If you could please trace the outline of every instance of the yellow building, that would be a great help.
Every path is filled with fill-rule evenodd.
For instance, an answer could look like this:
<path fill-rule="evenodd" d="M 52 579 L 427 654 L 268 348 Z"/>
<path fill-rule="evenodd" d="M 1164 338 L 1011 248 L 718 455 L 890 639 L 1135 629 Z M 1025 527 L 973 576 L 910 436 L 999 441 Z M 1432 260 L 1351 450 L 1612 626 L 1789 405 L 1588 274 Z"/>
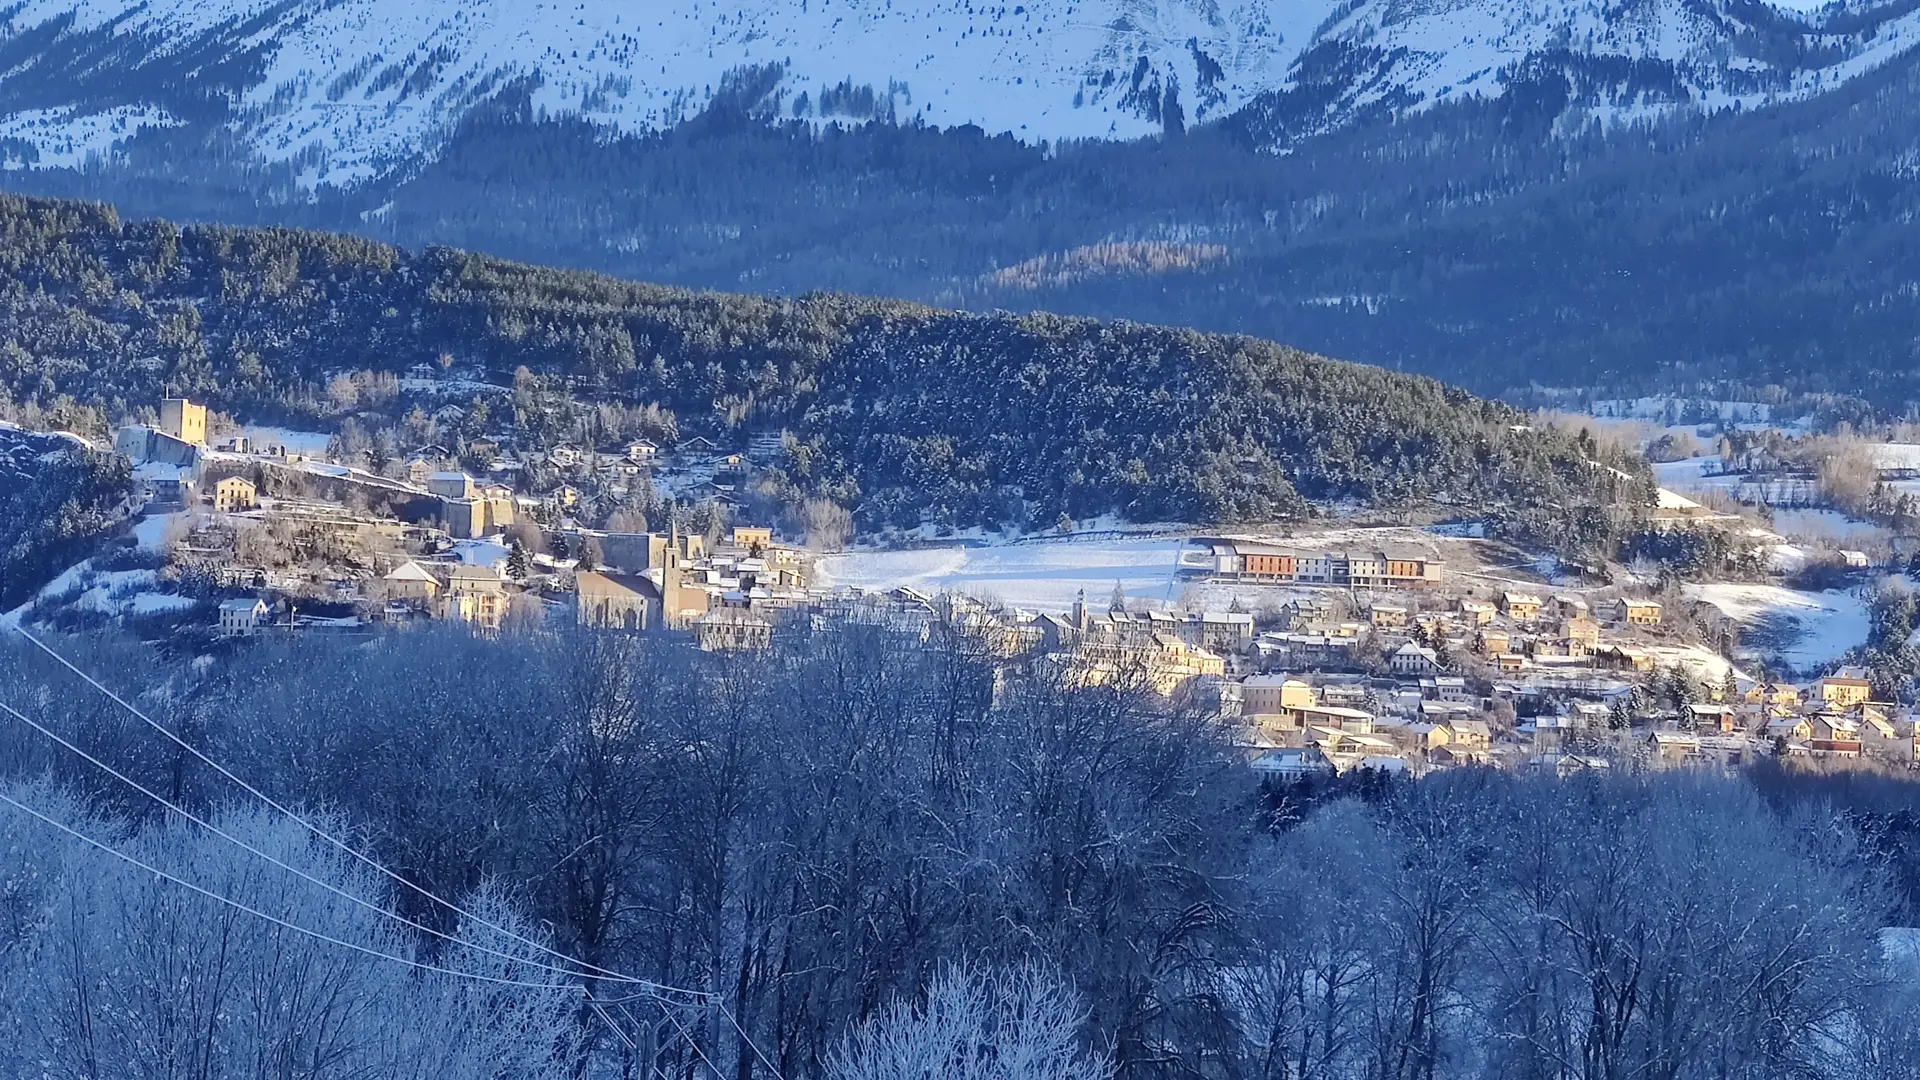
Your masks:
<path fill-rule="evenodd" d="M 388 599 L 426 601 L 434 599 L 442 589 L 439 580 L 417 562 L 409 560 L 385 576 L 384 585 Z"/>
<path fill-rule="evenodd" d="M 186 398 L 168 398 L 161 401 L 159 431 L 190 444 L 205 445 L 207 433 L 207 411 L 205 406 L 193 403 Z"/>
<path fill-rule="evenodd" d="M 258 505 L 256 486 L 245 478 L 236 476 L 223 479 L 216 483 L 214 489 L 214 509 L 219 512 L 232 512 L 257 509 Z"/>
<path fill-rule="evenodd" d="M 444 586 L 438 598 L 438 616 L 443 619 L 463 621 L 490 630 L 497 630 L 504 623 L 509 603 L 504 581 L 492 568 L 457 564 L 446 568 Z"/>
<path fill-rule="evenodd" d="M 1846 675 L 1836 675 L 1823 678 L 1816 683 L 1817 695 L 1823 704 L 1836 708 L 1845 709 L 1870 701 L 1872 696 L 1871 684 L 1865 679 Z"/>
<path fill-rule="evenodd" d="M 1630 625 L 1645 626 L 1658 626 L 1662 620 L 1662 607 L 1658 602 L 1647 600 L 1623 599 L 1620 604 L 1621 616 L 1623 621 Z"/>
<path fill-rule="evenodd" d="M 1407 608 L 1395 605 L 1376 604 L 1369 606 L 1369 621 L 1375 629 L 1395 629 L 1407 627 L 1409 620 Z"/>
<path fill-rule="evenodd" d="M 1261 675 L 1249 677 L 1241 685 L 1241 713 L 1248 716 L 1285 715 L 1316 706 L 1318 702 L 1314 688 L 1306 682 L 1282 675 Z"/>
<path fill-rule="evenodd" d="M 1532 622 L 1538 618 L 1542 605 L 1541 598 L 1530 594 L 1514 592 L 1503 593 L 1502 605 L 1507 616 L 1518 622 Z"/>
<path fill-rule="evenodd" d="M 738 526 L 733 529 L 732 542 L 735 547 L 750 550 L 759 549 L 763 550 L 773 547 L 773 530 L 768 527 L 756 527 Z"/>
<path fill-rule="evenodd" d="M 1564 620 L 1563 627 L 1564 635 L 1571 641 L 1578 641 L 1589 654 L 1598 647 L 1600 639 L 1600 627 L 1598 622 L 1587 616 L 1575 616 Z"/>

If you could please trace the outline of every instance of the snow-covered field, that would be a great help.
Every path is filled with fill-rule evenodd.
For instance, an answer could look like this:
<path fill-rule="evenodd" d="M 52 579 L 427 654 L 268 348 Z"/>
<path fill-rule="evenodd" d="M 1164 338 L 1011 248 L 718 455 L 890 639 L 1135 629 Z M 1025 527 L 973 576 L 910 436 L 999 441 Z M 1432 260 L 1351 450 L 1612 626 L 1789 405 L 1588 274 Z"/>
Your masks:
<path fill-rule="evenodd" d="M 1130 599 L 1168 607 L 1225 608 L 1238 599 L 1251 612 L 1273 607 L 1316 590 L 1255 584 L 1201 583 L 1176 577 L 1177 560 L 1190 538 L 1161 532 L 1133 535 L 1121 533 L 961 546 L 854 552 L 823 557 L 816 565 L 816 578 L 826 586 L 844 585 L 875 591 L 907 586 L 929 594 L 960 593 L 1039 611 L 1064 611 L 1083 589 L 1090 602 L 1105 606 L 1117 582 Z M 1449 570 L 1482 585 L 1539 584 L 1524 568 L 1484 565 L 1485 545 L 1460 525 L 1433 528 L 1348 526 L 1307 530 L 1271 542 L 1302 550 L 1337 548 L 1415 552 L 1444 562 Z"/>
<path fill-rule="evenodd" d="M 1774 511 L 1774 529 L 1782 535 L 1792 537 L 1796 536 L 1847 544 L 1863 544 L 1887 540 L 1892 535 L 1878 525 L 1854 519 L 1838 511 L 1823 509 L 1796 509 Z"/>
<path fill-rule="evenodd" d="M 1743 479 L 1740 475 L 1720 475 L 1721 459 L 1717 454 L 1653 464 L 1653 470 L 1656 482 L 1661 487 L 1684 493 L 1696 494 L 1716 490 L 1730 492 L 1739 487 Z"/>
<path fill-rule="evenodd" d="M 240 431 L 250 439 L 256 453 L 265 453 L 269 447 L 278 446 L 292 453 L 312 455 L 324 454 L 329 446 L 331 437 L 328 433 L 304 431 L 264 425 L 246 425 Z"/>
<path fill-rule="evenodd" d="M 1040 611 L 1066 611 L 1083 590 L 1089 602 L 1104 607 L 1117 583 L 1131 599 L 1170 604 L 1180 599 L 1184 585 L 1174 574 L 1185 539 L 1156 537 L 1074 541 L 1063 540 L 987 546 L 848 553 L 824 558 L 815 567 L 820 583 L 878 590 L 907 586 L 930 594 L 961 593 Z"/>
<path fill-rule="evenodd" d="M 1809 672 L 1844 655 L 1849 650 L 1866 642 L 1870 631 L 1869 612 L 1861 597 L 1847 591 L 1804 592 L 1773 585 L 1725 583 L 1710 583 L 1688 587 L 1689 595 L 1716 607 L 1725 615 L 1750 627 L 1746 646 L 1749 653 L 1780 662 L 1800 672 Z"/>

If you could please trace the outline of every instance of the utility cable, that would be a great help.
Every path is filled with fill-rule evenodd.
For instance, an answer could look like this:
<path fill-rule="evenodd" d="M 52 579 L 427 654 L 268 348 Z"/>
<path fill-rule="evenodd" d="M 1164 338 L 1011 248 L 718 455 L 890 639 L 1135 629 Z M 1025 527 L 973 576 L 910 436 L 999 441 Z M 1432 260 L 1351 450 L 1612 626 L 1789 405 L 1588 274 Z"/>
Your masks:
<path fill-rule="evenodd" d="M 437 966 L 353 943 L 287 921 L 167 872 L 113 847 L 20 802 L 1 790 L 0 801 L 5 803 L 70 836 L 159 878 L 287 930 L 363 954 L 425 971 L 487 983 L 535 989 L 579 992 L 585 988 L 576 983 L 541 983 L 490 976 Z"/>
<path fill-rule="evenodd" d="M 644 986 L 656 992 L 679 994 L 705 1001 L 712 1000 L 712 995 L 662 985 L 576 959 L 488 920 L 438 896 L 387 867 L 273 799 L 122 698 L 23 627 L 14 627 L 24 638 L 121 707 L 245 791 L 341 851 L 419 895 L 474 923 L 481 925 L 509 939 L 565 961 L 583 970 L 573 973 L 578 977 Z"/>
<path fill-rule="evenodd" d="M 586 977 L 580 972 L 483 946 L 412 920 L 345 891 L 288 863 L 250 844 L 156 793 L 1 700 L 0 710 L 175 814 L 279 868 L 369 911 L 393 920 L 411 929 L 420 931 L 459 946 L 565 976 Z"/>

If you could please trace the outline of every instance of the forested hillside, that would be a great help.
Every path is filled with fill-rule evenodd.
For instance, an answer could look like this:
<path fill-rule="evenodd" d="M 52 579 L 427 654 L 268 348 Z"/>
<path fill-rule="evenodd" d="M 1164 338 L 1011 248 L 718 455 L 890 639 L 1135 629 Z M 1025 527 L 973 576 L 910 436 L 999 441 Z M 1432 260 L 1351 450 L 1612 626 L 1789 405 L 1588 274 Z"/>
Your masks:
<path fill-rule="evenodd" d="M 1283 156 L 1263 152 L 1266 119 L 1249 115 L 1142 142 L 1030 146 L 981 132 L 878 123 L 819 131 L 773 110 L 767 82 L 744 78 L 721 90 L 705 112 L 662 134 L 615 136 L 582 121 L 551 118 L 511 94 L 471 116 L 434 162 L 392 183 L 305 196 L 291 174 L 234 160 L 219 140 L 143 135 L 124 160 L 80 169 L 10 174 L 16 188 L 116 200 L 131 214 L 328 227 L 416 247 L 443 242 L 493 254 L 685 285 L 797 295 L 827 287 L 975 309 L 1044 309 L 1255 334 L 1332 355 L 1428 374 L 1488 395 L 1542 385 L 1631 394 L 1716 383 L 1723 394 L 1826 393 L 1897 413 L 1920 396 L 1912 341 L 1920 336 L 1914 130 L 1920 86 L 1912 56 L 1805 103 L 1638 126 L 1602 126 L 1585 118 L 1580 87 L 1551 71 L 1533 72 L 1496 101 L 1472 100 L 1302 141 Z"/>
<path fill-rule="evenodd" d="M 128 462 L 117 455 L 90 449 L 64 436 L 34 435 L 0 424 L 0 613 L 13 609 L 61 571 L 85 556 L 92 547 L 123 524 L 130 487 Z"/>
<path fill-rule="evenodd" d="M 305 424 L 333 424 L 367 407 L 328 385 L 341 372 L 403 373 L 416 364 L 452 366 L 516 388 L 510 424 L 534 447 L 574 429 L 572 415 L 599 400 L 658 406 L 678 414 L 680 430 L 739 440 L 752 431 L 793 433 L 774 481 L 854 507 L 868 522 L 1051 525 L 1059 518 L 1118 513 L 1137 520 L 1266 521 L 1302 514 L 1301 496 L 1399 502 L 1434 497 L 1493 509 L 1545 539 L 1602 546 L 1650 495 L 1649 484 L 1615 481 L 1571 435 L 1525 427 L 1522 414 L 1424 379 L 1316 357 L 1257 339 L 1049 316 L 974 315 L 831 293 L 788 299 L 696 292 L 506 262 L 439 247 L 418 254 L 348 236 L 126 222 L 101 205 L 1 198 L 0 209 L 0 384 L 16 401 L 50 409 L 69 399 L 121 417 L 167 393 L 196 395 L 231 413 Z M 378 406 L 392 411 L 411 406 L 403 395 Z"/>

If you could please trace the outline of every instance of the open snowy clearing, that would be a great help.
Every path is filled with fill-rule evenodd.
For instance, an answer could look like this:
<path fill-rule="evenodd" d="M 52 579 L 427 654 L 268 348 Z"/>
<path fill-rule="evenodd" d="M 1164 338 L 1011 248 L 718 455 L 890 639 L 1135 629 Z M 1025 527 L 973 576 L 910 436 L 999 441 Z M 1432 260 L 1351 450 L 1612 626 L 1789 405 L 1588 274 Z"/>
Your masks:
<path fill-rule="evenodd" d="M 1689 587 L 1688 593 L 1748 627 L 1745 652 L 1782 663 L 1800 672 L 1810 672 L 1841 657 L 1849 650 L 1866 642 L 1870 632 L 1870 618 L 1865 602 L 1858 596 L 1846 591 L 1804 592 L 1773 585 L 1711 583 Z"/>
<path fill-rule="evenodd" d="M 815 568 L 821 583 L 877 590 L 910 587 L 929 594 L 960 593 L 1042 611 L 1066 611 L 1083 590 L 1090 601 L 1105 605 L 1117 582 L 1129 598 L 1169 604 L 1179 599 L 1185 584 L 1176 579 L 1177 559 L 1186 542 L 1183 538 L 1152 537 L 1075 541 L 1070 539 L 983 547 L 965 547 L 850 553 L 822 558 Z"/>
<path fill-rule="evenodd" d="M 1321 590 L 1270 585 L 1196 581 L 1176 575 L 1177 560 L 1191 537 L 1160 532 L 1131 535 L 1123 531 L 980 545 L 853 552 L 822 557 L 814 571 L 820 584 L 875 590 L 909 587 L 928 594 L 958 593 L 1038 611 L 1066 611 L 1083 590 L 1090 602 L 1105 605 L 1117 583 L 1130 599 L 1155 606 L 1224 609 L 1237 600 L 1249 611 L 1264 610 Z M 1491 587 L 1540 586 L 1542 569 L 1517 554 L 1474 537 L 1469 527 L 1335 526 L 1260 539 L 1300 550 L 1340 548 L 1415 552 L 1444 563 L 1461 584 Z"/>
<path fill-rule="evenodd" d="M 269 447 L 279 447 L 290 453 L 314 455 L 327 453 L 332 436 L 326 433 L 305 431 L 266 425 L 247 425 L 241 428 L 241 433 L 249 439 L 257 453 L 265 453 Z"/>
<path fill-rule="evenodd" d="M 1774 510 L 1774 530 L 1783 535 L 1844 544 L 1867 544 L 1887 541 L 1892 536 L 1887 530 L 1870 522 L 1857 520 L 1838 511 L 1825 509 Z"/>

